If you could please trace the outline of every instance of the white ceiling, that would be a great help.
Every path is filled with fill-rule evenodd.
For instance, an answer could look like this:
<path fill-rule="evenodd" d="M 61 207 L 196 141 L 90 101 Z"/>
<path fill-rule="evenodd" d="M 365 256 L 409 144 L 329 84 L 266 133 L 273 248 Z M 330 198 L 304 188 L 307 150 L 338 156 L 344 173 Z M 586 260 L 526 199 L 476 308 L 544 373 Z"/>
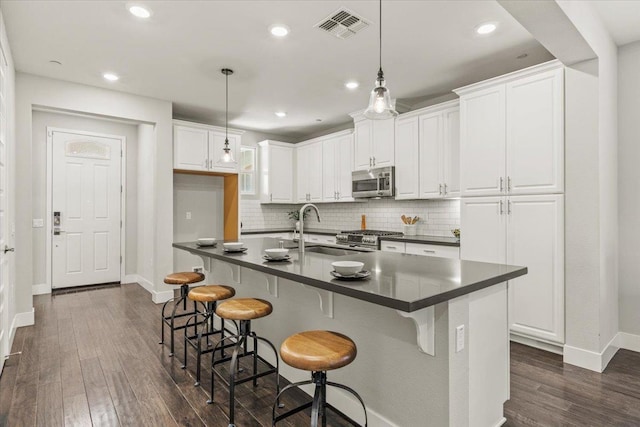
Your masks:
<path fill-rule="evenodd" d="M 262 130 L 294 140 L 349 122 L 348 113 L 366 107 L 378 66 L 378 2 L 374 0 L 316 1 L 147 1 L 154 14 L 149 20 L 143 21 L 130 15 L 123 1 L 0 1 L 17 70 L 24 72 L 173 101 L 174 116 L 210 123 L 224 123 L 224 77 L 219 70 L 226 66 L 236 71 L 230 78 L 230 127 Z M 551 55 L 495 1 L 415 1 L 385 0 L 383 4 L 383 67 L 392 96 L 409 105 L 450 92 L 454 88 L 552 59 Z M 313 26 L 340 7 L 346 7 L 373 24 L 350 39 L 342 40 L 320 31 Z M 491 36 L 475 36 L 474 27 L 486 21 L 498 21 L 499 29 Z M 282 22 L 292 29 L 286 39 L 275 39 L 268 31 L 269 25 Z M 117 83 L 107 83 L 101 76 L 104 71 L 113 71 L 122 77 Z M 347 79 L 359 80 L 361 87 L 350 92 L 342 86 Z M 274 115 L 275 110 L 288 111 L 288 116 L 281 120 Z M 62 66 L 49 64 L 50 59 L 62 62 Z M 515 58 L 524 53 L 529 55 L 523 59 Z"/>
<path fill-rule="evenodd" d="M 591 1 L 597 12 L 601 17 L 604 24 L 618 46 L 640 40 L 640 1 L 636 0 L 597 0 L 599 1 Z"/>

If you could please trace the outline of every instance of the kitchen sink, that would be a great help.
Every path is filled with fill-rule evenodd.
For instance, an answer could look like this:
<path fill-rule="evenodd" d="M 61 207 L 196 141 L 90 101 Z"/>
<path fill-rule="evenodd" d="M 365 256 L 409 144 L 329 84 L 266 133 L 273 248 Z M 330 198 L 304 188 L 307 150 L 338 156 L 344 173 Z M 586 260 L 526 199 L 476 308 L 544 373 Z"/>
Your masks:
<path fill-rule="evenodd" d="M 361 253 L 365 252 L 353 249 L 346 249 L 330 247 L 320 246 L 305 246 L 305 252 L 310 252 L 324 254 L 326 255 L 339 256 L 355 255 Z"/>

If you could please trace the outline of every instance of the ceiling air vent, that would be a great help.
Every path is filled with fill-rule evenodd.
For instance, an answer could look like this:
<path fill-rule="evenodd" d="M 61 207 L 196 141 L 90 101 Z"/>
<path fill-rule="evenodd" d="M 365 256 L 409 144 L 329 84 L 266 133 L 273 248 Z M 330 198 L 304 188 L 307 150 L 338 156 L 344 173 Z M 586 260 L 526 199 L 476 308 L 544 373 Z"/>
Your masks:
<path fill-rule="evenodd" d="M 369 26 L 367 21 L 345 8 L 341 8 L 324 19 L 314 26 L 341 39 L 345 39 L 350 37 Z"/>

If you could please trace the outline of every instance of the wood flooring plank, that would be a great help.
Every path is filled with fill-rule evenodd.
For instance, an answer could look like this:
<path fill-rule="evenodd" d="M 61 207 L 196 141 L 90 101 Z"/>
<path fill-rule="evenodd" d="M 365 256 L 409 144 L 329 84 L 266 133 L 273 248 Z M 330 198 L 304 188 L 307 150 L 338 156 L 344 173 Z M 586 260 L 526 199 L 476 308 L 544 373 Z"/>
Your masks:
<path fill-rule="evenodd" d="M 46 427 L 56 427 L 64 425 L 64 416 L 63 409 L 62 390 L 60 382 L 49 382 L 38 385 L 37 395 L 36 418 L 36 425 Z"/>
<path fill-rule="evenodd" d="M 78 395 L 67 396 L 63 396 L 64 425 L 69 427 L 86 426 L 90 426 L 92 422 L 86 395 L 84 394 L 76 394 Z"/>
<path fill-rule="evenodd" d="M 83 385 L 86 391 L 86 397 L 90 414 L 94 425 L 119 425 L 116 409 L 113 402 L 98 358 L 86 359 L 81 362 Z"/>

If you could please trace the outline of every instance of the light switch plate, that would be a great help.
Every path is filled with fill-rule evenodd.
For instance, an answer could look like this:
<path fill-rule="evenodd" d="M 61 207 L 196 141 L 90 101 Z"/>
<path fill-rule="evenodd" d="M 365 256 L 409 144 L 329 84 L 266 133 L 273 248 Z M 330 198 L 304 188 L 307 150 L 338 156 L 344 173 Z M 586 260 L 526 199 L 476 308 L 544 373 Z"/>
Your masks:
<path fill-rule="evenodd" d="M 190 212 L 186 212 L 186 218 L 187 220 L 191 220 L 192 218 L 192 213 Z"/>
<path fill-rule="evenodd" d="M 456 353 L 461 351 L 464 349 L 465 343 L 465 330 L 464 325 L 460 325 L 456 327 Z"/>
<path fill-rule="evenodd" d="M 40 228 L 44 226 L 44 220 L 42 219 L 33 219 L 32 222 L 32 227 L 35 228 Z"/>

